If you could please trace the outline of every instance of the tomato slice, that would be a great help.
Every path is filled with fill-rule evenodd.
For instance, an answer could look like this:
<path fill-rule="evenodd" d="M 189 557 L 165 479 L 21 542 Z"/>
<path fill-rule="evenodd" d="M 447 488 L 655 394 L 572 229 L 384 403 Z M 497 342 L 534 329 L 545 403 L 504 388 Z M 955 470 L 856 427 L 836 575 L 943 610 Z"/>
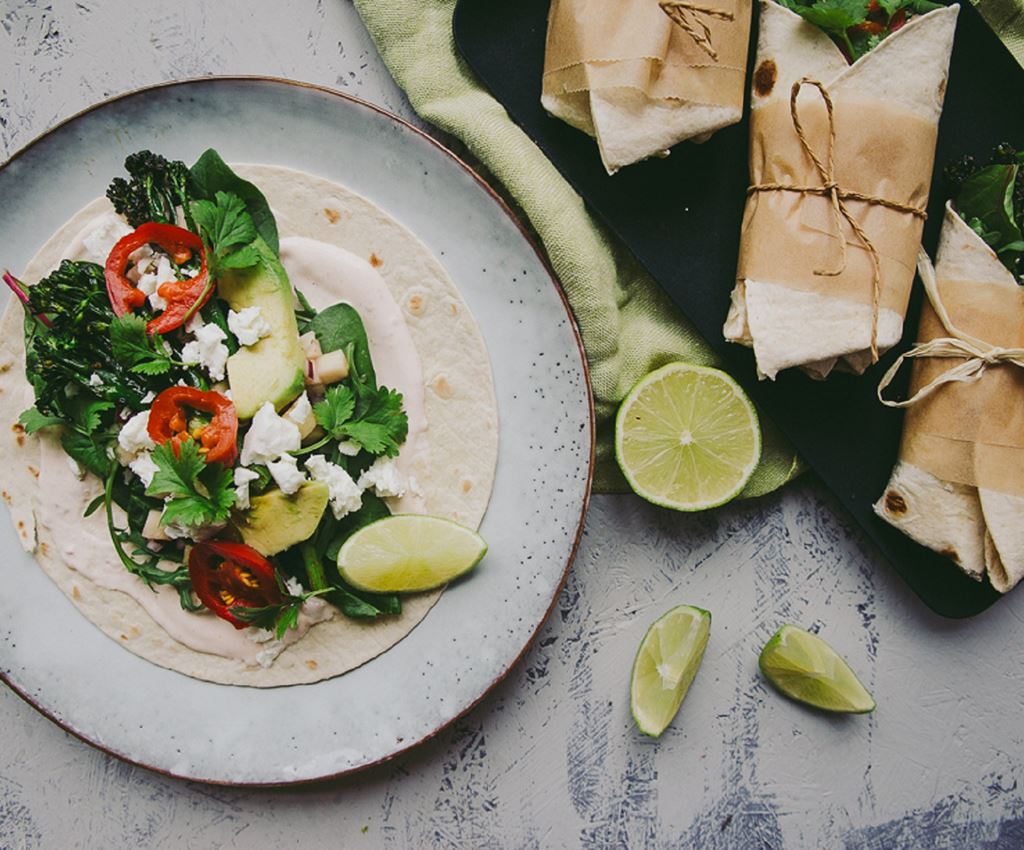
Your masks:
<path fill-rule="evenodd" d="M 224 541 L 205 541 L 196 543 L 189 554 L 188 569 L 194 591 L 202 603 L 218 616 L 240 629 L 251 625 L 233 614 L 231 609 L 236 607 L 257 608 L 282 604 L 283 599 L 273 564 L 247 544 Z"/>
<path fill-rule="evenodd" d="M 170 440 L 176 449 L 184 440 L 198 439 L 201 452 L 208 462 L 217 462 L 229 467 L 237 458 L 237 441 L 238 419 L 235 407 L 231 399 L 215 391 L 204 391 L 190 387 L 174 386 L 163 391 L 153 400 L 147 427 L 148 433 L 155 443 L 162 444 Z M 211 421 L 193 433 L 189 431 L 188 424 L 189 415 L 186 407 L 213 415 Z"/>
<path fill-rule="evenodd" d="M 152 243 L 158 245 L 180 263 L 188 260 L 197 251 L 202 265 L 194 278 L 161 284 L 157 292 L 169 302 L 164 311 L 146 324 L 148 333 L 165 333 L 180 326 L 206 302 L 212 294 L 203 243 L 199 236 L 185 229 L 172 225 L 148 221 L 116 243 L 108 256 L 104 270 L 107 290 L 114 312 L 120 317 L 146 304 L 146 296 L 126 277 L 125 272 L 131 254 L 144 245 Z"/>

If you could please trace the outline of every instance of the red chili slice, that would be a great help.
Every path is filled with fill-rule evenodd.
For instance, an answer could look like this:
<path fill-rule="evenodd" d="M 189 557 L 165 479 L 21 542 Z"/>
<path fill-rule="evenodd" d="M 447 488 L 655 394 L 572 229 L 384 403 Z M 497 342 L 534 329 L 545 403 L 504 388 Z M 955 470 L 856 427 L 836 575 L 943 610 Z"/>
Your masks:
<path fill-rule="evenodd" d="M 158 445 L 170 440 L 176 449 L 185 440 L 197 438 L 200 443 L 200 450 L 208 462 L 217 462 L 229 467 L 237 457 L 237 441 L 238 419 L 235 407 L 231 400 L 218 392 L 201 390 L 190 387 L 174 386 L 163 391 L 153 400 L 147 427 L 150 436 Z M 193 434 L 188 429 L 188 413 L 185 407 L 212 414 L 211 421 Z"/>
<path fill-rule="evenodd" d="M 126 277 L 125 272 L 131 254 L 144 245 L 152 243 L 163 249 L 178 263 L 186 262 L 197 251 L 202 265 L 194 278 L 161 284 L 157 291 L 168 303 L 164 311 L 146 324 L 148 333 L 165 333 L 179 327 L 207 301 L 214 288 L 208 285 L 209 281 L 205 250 L 201 238 L 190 231 L 173 225 L 151 222 L 142 225 L 116 243 L 108 256 L 105 266 L 106 287 L 114 312 L 120 317 L 146 304 L 146 296 Z"/>
<path fill-rule="evenodd" d="M 283 597 L 279 588 L 274 567 L 269 560 L 247 544 L 223 541 L 205 541 L 196 543 L 189 554 L 188 568 L 193 588 L 200 601 L 218 616 L 240 629 L 251 625 L 233 614 L 231 609 L 236 607 L 257 608 L 281 604 Z"/>

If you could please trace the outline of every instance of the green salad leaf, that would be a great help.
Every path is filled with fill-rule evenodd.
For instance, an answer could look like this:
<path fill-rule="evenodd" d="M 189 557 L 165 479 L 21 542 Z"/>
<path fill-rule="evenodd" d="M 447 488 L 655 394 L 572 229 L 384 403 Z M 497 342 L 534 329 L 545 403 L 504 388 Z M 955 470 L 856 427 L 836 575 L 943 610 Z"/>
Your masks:
<path fill-rule="evenodd" d="M 945 177 L 951 185 L 954 206 L 961 217 L 996 253 L 999 259 L 1014 276 L 1019 284 L 1024 285 L 1024 155 L 1006 142 L 995 147 L 988 164 L 981 166 L 969 155 L 945 169 Z"/>
<path fill-rule="evenodd" d="M 346 303 L 338 303 L 316 314 L 309 323 L 309 330 L 314 331 L 323 353 L 339 350 L 346 350 L 347 345 L 352 347 L 351 352 L 345 351 L 349 356 L 350 368 L 357 372 L 363 381 L 376 387 L 376 378 L 366 333 L 362 320 L 355 308 Z"/>
<path fill-rule="evenodd" d="M 842 50 L 848 61 L 852 63 L 875 48 L 888 36 L 900 28 L 914 15 L 921 15 L 943 6 L 928 0 L 777 0 L 781 5 L 798 14 L 830 36 Z"/>

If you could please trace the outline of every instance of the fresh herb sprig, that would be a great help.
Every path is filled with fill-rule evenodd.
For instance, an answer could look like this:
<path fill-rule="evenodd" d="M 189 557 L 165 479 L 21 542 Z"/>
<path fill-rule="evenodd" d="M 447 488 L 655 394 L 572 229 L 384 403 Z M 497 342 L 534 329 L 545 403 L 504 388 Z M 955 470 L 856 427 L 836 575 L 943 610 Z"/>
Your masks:
<path fill-rule="evenodd" d="M 329 588 L 293 594 L 288 591 L 278 574 L 278 582 L 281 589 L 283 598 L 281 603 L 273 605 L 256 607 L 235 605 L 229 609 L 232 615 L 253 627 L 273 630 L 277 639 L 282 639 L 289 629 L 297 629 L 299 616 L 303 605 L 307 600 L 321 596 L 330 592 Z"/>
<path fill-rule="evenodd" d="M 842 50 L 848 61 L 852 63 L 876 47 L 889 35 L 901 28 L 912 17 L 943 7 L 929 0 L 777 0 L 780 4 L 798 14 L 830 36 Z"/>
<path fill-rule="evenodd" d="M 168 441 L 156 447 L 151 456 L 158 469 L 146 491 L 146 495 L 166 497 L 166 501 L 161 520 L 164 525 L 176 524 L 189 528 L 226 522 L 236 498 L 231 470 L 216 464 L 208 464 L 200 453 L 197 441 L 189 439 L 181 442 L 177 449 Z"/>
<path fill-rule="evenodd" d="M 207 247 L 207 261 L 211 278 L 217 278 L 221 269 L 242 269 L 252 267 L 260 261 L 259 249 L 253 244 L 257 237 L 255 225 L 241 198 L 235 194 L 219 191 L 215 194 L 215 201 L 203 200 L 194 201 L 191 206 L 192 212 L 200 233 Z"/>

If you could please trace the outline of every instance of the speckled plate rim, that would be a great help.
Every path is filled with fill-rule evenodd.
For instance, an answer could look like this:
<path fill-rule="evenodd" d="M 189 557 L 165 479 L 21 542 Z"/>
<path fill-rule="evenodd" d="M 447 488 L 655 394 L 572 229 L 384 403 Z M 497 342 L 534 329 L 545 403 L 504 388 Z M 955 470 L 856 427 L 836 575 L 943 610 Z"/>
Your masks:
<path fill-rule="evenodd" d="M 270 782 L 247 782 L 200 778 L 162 768 L 136 759 L 91 739 L 87 733 L 58 718 L 16 685 L 4 671 L 0 671 L 0 680 L 34 709 L 74 737 L 114 758 L 169 777 L 225 787 L 263 788 L 290 787 L 327 782 L 377 767 L 431 740 L 474 709 L 516 667 L 533 644 L 544 624 L 548 620 L 565 585 L 581 541 L 591 494 L 595 463 L 596 433 L 594 401 L 589 365 L 578 324 L 567 297 L 544 252 L 528 229 L 502 197 L 464 160 L 440 142 L 414 125 L 376 104 L 323 85 L 268 75 L 214 75 L 176 79 L 125 91 L 97 102 L 60 121 L 15 151 L 0 167 L 1 173 L 32 148 L 55 133 L 94 112 L 116 102 L 152 91 L 219 81 L 269 83 L 316 91 L 369 109 L 430 144 L 470 176 L 478 187 L 488 195 L 499 211 L 512 222 L 538 259 L 560 300 L 577 346 L 586 392 L 589 448 L 585 483 L 572 543 L 562 572 L 547 607 L 522 646 L 505 668 L 473 699 L 449 718 L 424 736 L 398 747 L 387 755 L 365 764 L 320 776 Z"/>

